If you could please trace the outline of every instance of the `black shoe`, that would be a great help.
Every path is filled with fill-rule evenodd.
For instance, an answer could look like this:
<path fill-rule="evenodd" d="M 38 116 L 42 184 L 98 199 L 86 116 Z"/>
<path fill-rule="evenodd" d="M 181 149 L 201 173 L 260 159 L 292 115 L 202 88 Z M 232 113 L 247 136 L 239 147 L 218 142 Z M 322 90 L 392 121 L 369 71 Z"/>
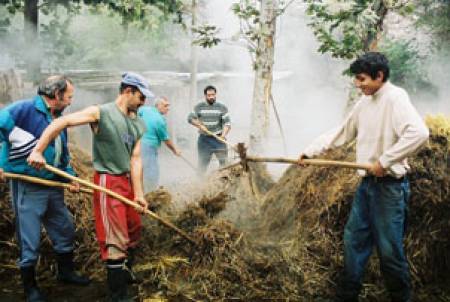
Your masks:
<path fill-rule="evenodd" d="M 28 267 L 24 267 L 20 268 L 22 281 L 23 282 L 24 290 L 26 297 L 26 301 L 29 302 L 46 302 L 46 300 L 44 296 L 40 291 L 37 285 L 35 278 L 35 270 L 34 266 L 30 266 Z"/>
<path fill-rule="evenodd" d="M 125 264 L 125 260 L 123 259 L 121 260 L 108 260 L 107 265 L 107 285 L 108 283 L 110 302 L 131 302 L 134 300 L 128 296 L 127 288 L 130 276 Z"/>
<path fill-rule="evenodd" d="M 74 271 L 73 252 L 68 252 L 70 253 L 56 254 L 57 262 L 57 280 L 61 282 L 73 284 L 78 285 L 85 286 L 89 284 L 91 280 L 87 277 L 82 276 L 78 274 Z"/>

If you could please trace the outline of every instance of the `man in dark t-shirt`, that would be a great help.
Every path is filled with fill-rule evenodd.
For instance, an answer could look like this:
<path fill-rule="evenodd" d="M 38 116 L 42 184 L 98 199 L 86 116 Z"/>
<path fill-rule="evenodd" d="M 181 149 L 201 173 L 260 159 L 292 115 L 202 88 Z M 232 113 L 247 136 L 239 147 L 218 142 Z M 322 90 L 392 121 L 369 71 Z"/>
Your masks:
<path fill-rule="evenodd" d="M 130 72 L 123 75 L 120 87 L 120 92 L 115 101 L 98 106 L 91 106 L 85 109 L 66 116 L 53 122 L 45 131 L 35 149 L 28 159 L 29 164 L 39 168 L 46 162 L 41 153 L 54 136 L 67 127 L 90 124 L 93 131 L 93 161 L 95 173 L 94 182 L 134 201 L 141 206 L 143 211 L 148 207 L 144 197 L 142 180 L 141 137 L 145 131 L 145 127 L 141 119 L 137 115 L 138 108 L 144 104 L 145 99 L 153 96 L 149 89 L 149 84 L 142 76 Z M 94 195 L 94 210 L 96 225 L 96 234 L 100 246 L 101 258 L 106 263 L 108 285 L 112 301 L 131 301 L 127 294 L 127 284 L 135 278 L 131 270 L 134 251 L 139 240 L 142 226 L 139 214 L 134 208 L 108 196 L 104 193 L 96 191 Z"/>

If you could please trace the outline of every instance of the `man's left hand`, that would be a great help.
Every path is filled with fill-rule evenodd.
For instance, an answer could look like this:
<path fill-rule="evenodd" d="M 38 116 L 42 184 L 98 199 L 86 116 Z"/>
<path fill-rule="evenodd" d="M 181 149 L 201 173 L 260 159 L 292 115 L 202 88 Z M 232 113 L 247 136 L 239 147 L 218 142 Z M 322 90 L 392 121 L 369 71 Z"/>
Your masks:
<path fill-rule="evenodd" d="M 73 193 L 77 193 L 80 192 L 80 184 L 77 182 L 72 182 L 70 185 L 69 189 L 68 187 L 69 192 Z"/>
<path fill-rule="evenodd" d="M 371 167 L 369 171 L 370 173 L 371 174 L 377 177 L 381 177 L 385 176 L 386 171 L 385 170 L 381 165 L 379 161 L 376 161 Z"/>
<path fill-rule="evenodd" d="M 134 200 L 136 203 L 142 207 L 142 209 L 137 209 L 137 211 L 143 214 L 148 210 L 148 204 L 144 197 L 136 197 Z"/>

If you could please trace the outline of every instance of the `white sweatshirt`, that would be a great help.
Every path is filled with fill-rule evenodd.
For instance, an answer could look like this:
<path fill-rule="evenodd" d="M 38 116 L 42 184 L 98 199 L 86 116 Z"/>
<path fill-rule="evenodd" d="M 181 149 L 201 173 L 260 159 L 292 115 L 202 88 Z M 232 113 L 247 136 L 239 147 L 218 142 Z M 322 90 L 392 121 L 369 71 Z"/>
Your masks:
<path fill-rule="evenodd" d="M 351 141 L 356 138 L 356 161 L 360 163 L 373 163 L 378 160 L 389 175 L 399 178 L 406 174 L 409 169 L 407 161 L 407 156 L 414 152 L 426 142 L 429 136 L 429 131 L 421 117 L 411 103 L 405 90 L 386 81 L 373 96 L 364 96 L 358 101 L 342 124 L 337 128 L 319 137 L 302 152 L 309 157 L 320 155 L 325 151 L 342 145 Z M 366 171 L 359 171 L 360 175 L 365 175 Z"/>

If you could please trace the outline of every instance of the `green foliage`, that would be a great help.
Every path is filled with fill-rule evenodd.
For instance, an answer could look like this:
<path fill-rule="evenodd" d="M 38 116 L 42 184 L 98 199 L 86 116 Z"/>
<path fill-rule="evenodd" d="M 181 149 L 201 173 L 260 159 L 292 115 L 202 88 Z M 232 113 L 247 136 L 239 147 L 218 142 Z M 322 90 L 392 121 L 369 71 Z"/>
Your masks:
<path fill-rule="evenodd" d="M 24 1 L 22 0 L 0 0 L 0 5 L 6 8 L 9 14 L 14 14 L 17 12 L 22 10 L 24 5 Z"/>
<path fill-rule="evenodd" d="M 307 6 L 307 14 L 312 18 L 309 24 L 320 44 L 318 51 L 322 53 L 330 52 L 332 56 L 338 58 L 351 59 L 368 50 L 368 47 L 371 41 L 378 32 L 378 28 L 386 11 L 385 3 L 378 1 L 361 0 L 349 1 L 331 0 L 327 1 L 311 0 L 306 0 Z"/>
<path fill-rule="evenodd" d="M 158 17 L 166 21 L 173 16 L 177 16 L 173 20 L 179 23 L 182 23 L 182 14 L 183 4 L 181 0 L 102 0 L 100 1 L 84 0 L 84 4 L 90 4 L 96 6 L 102 5 L 108 8 L 108 10 L 120 16 L 125 24 L 136 22 L 140 22 L 142 27 L 146 27 L 149 19 L 152 19 L 152 14 L 156 11 L 161 12 Z"/>
<path fill-rule="evenodd" d="M 380 46 L 380 50 L 388 57 L 390 64 L 390 80 L 394 83 L 406 88 L 411 91 L 416 92 L 422 90 L 432 91 L 435 89 L 429 80 L 422 64 L 424 58 L 419 53 L 416 47 L 408 41 L 398 40 L 400 41 L 385 41 Z"/>
<path fill-rule="evenodd" d="M 29 46 L 22 35 L 23 21 L 22 15 L 25 0 L 6 1 L 0 0 L 0 37 L 14 43 L 1 43 L 0 49 L 15 58 L 20 64 L 28 51 L 36 51 L 40 50 L 42 54 L 41 65 L 45 68 L 52 70 L 58 70 L 69 67 L 74 68 L 91 64 L 93 68 L 117 62 L 117 57 L 126 53 L 137 46 L 142 47 L 138 55 L 165 51 L 174 40 L 172 36 L 164 37 L 165 23 L 175 16 L 172 21 L 181 22 L 182 0 L 105 0 L 101 1 L 83 0 L 72 1 L 62 0 L 48 0 L 40 1 L 39 8 L 40 18 L 38 44 Z M 79 14 L 90 15 L 85 21 L 89 25 L 95 18 L 101 19 L 111 27 L 104 29 L 103 36 L 96 36 L 95 32 L 99 33 L 104 24 L 99 24 L 94 28 L 73 28 L 73 20 L 81 15 Z M 79 33 L 85 35 L 80 37 Z"/>
<path fill-rule="evenodd" d="M 65 64 L 66 58 L 71 56 L 75 52 L 76 44 L 69 34 L 69 29 L 73 17 L 79 11 L 80 7 L 67 7 L 63 8 L 57 6 L 51 9 L 47 8 L 45 14 L 49 15 L 48 21 L 40 23 L 40 41 L 44 55 L 46 59 L 46 65 L 53 70 L 60 70 Z"/>
<path fill-rule="evenodd" d="M 8 1 L 4 0 L 0 0 L 0 7 L 4 8 L 0 11 L 0 37 L 6 36 L 4 35 L 7 34 L 9 26 L 11 25 L 11 19 L 14 14 L 19 11 L 23 8 L 23 1 L 10 0 Z"/>
<path fill-rule="evenodd" d="M 60 64 L 65 68 L 119 68 L 123 69 L 130 68 L 147 68 L 154 57 L 158 57 L 171 56 L 171 52 L 177 42 L 177 37 L 181 34 L 181 30 L 179 26 L 174 25 L 170 22 L 160 22 L 158 11 L 155 11 L 154 16 L 158 21 L 154 20 L 152 26 L 148 24 L 146 28 L 142 28 L 139 22 L 130 24 L 125 28 L 116 14 L 108 15 L 103 12 L 107 9 L 103 7 L 104 11 L 99 11 L 94 14 L 88 11 L 85 11 L 74 19 L 67 30 L 67 41 L 62 38 L 62 44 L 54 46 L 60 49 L 70 50 L 70 46 L 74 51 L 72 54 L 61 57 Z"/>
<path fill-rule="evenodd" d="M 419 17 L 417 23 L 420 27 L 421 26 L 428 28 L 435 37 L 434 45 L 439 49 L 446 48 L 448 49 L 450 44 L 450 0 L 417 0 L 418 12 Z"/>
<path fill-rule="evenodd" d="M 254 1 L 244 0 L 245 1 L 240 1 L 240 3 L 234 3 L 231 8 L 233 12 L 239 19 L 246 20 L 250 23 L 255 25 L 256 24 L 260 21 L 260 13 L 258 9 L 256 7 Z"/>
<path fill-rule="evenodd" d="M 221 40 L 217 36 L 219 30 L 216 26 L 207 24 L 205 24 L 192 28 L 192 30 L 196 37 L 195 38 L 193 43 L 196 45 L 202 46 L 204 48 L 210 48 L 217 45 Z"/>

